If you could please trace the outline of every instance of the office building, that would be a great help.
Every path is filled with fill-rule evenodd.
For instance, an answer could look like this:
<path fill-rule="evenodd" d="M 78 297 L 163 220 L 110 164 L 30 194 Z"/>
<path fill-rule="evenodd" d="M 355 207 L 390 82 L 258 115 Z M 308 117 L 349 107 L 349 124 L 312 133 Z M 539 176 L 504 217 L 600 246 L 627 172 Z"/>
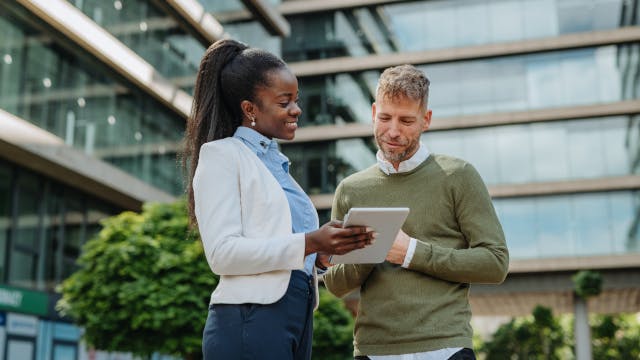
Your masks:
<path fill-rule="evenodd" d="M 176 158 L 190 105 L 197 67 L 206 46 L 219 38 L 230 36 L 281 55 L 299 78 L 302 114 L 296 140 L 282 143 L 282 151 L 292 160 L 291 173 L 311 196 L 323 220 L 328 220 L 333 191 L 341 179 L 375 162 L 370 109 L 378 74 L 388 66 L 410 63 L 424 69 L 431 81 L 432 128 L 422 137 L 431 152 L 455 155 L 470 161 L 485 179 L 502 222 L 511 253 L 510 275 L 502 286 L 472 286 L 471 299 L 475 317 L 525 315 L 538 303 L 553 307 L 558 313 L 572 311 L 572 274 L 581 269 L 596 269 L 604 275 L 604 293 L 590 302 L 592 312 L 640 312 L 639 168 L 640 158 L 640 3 L 636 0 L 435 0 L 431 1 L 337 0 L 106 0 L 7 0 L 0 3 L 0 359 L 11 359 L 14 353 L 30 354 L 31 358 L 76 359 L 90 356 L 78 343 L 81 330 L 57 317 L 54 309 L 56 285 L 72 272 L 82 244 L 99 229 L 98 220 L 124 210 L 139 210 L 144 201 L 171 201 L 182 194 L 183 182 Z"/>

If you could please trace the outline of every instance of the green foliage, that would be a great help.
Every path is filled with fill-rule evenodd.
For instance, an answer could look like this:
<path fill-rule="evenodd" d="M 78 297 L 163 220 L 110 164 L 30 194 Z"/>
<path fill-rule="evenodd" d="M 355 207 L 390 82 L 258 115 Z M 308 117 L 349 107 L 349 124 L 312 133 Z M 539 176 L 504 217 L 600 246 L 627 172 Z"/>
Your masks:
<path fill-rule="evenodd" d="M 553 316 L 550 309 L 538 305 L 533 312 L 533 316 L 521 319 L 513 319 L 508 323 L 500 326 L 493 335 L 491 340 L 486 342 L 478 351 L 485 353 L 488 360 L 521 360 L 525 359 L 548 360 L 560 360 L 566 358 L 565 353 L 567 349 L 567 341 L 560 323 Z"/>
<path fill-rule="evenodd" d="M 85 329 L 85 340 L 96 348 L 111 351 L 123 351 L 145 356 L 155 352 L 188 356 L 201 353 L 201 340 L 210 294 L 217 284 L 217 277 L 212 274 L 205 259 L 201 242 L 196 234 L 189 232 L 185 202 L 179 202 L 172 204 L 146 204 L 140 214 L 128 212 L 103 220 L 103 228 L 97 236 L 86 243 L 78 260 L 79 270 L 62 283 L 59 289 L 63 296 L 56 306 L 61 314 L 69 316 L 80 326 Z"/>
<path fill-rule="evenodd" d="M 602 275 L 598 272 L 587 270 L 582 270 L 575 274 L 572 278 L 574 285 L 574 290 L 576 294 L 583 299 L 600 294 L 602 290 Z"/>
<path fill-rule="evenodd" d="M 312 356 L 314 360 L 338 360 L 353 359 L 353 331 L 354 321 L 352 315 L 346 308 L 343 302 L 332 295 L 323 288 L 320 288 L 320 302 L 318 310 L 314 314 L 314 330 Z"/>
<path fill-rule="evenodd" d="M 593 358 L 600 360 L 629 359 L 640 359 L 640 325 L 635 317 L 627 315 L 616 315 L 618 316 L 605 315 L 597 318 L 594 322 L 595 324 L 592 329 L 593 339 Z"/>
<path fill-rule="evenodd" d="M 490 340 L 476 347 L 485 360 L 561 359 L 565 360 L 576 359 L 572 349 L 573 329 L 573 317 L 569 315 L 562 317 L 554 317 L 549 309 L 539 306 L 533 310 L 533 317 L 515 318 L 498 328 Z M 594 315 L 591 320 L 592 328 L 593 359 L 602 360 L 617 360 L 640 359 L 640 326 L 638 315 L 619 315 Z"/>

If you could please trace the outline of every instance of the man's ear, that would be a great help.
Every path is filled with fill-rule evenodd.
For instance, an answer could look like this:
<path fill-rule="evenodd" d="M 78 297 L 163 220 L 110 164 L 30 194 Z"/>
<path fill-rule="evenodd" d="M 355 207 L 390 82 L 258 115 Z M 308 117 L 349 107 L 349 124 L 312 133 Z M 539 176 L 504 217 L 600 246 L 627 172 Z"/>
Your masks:
<path fill-rule="evenodd" d="M 432 115 L 432 111 L 431 109 L 427 109 L 427 110 L 425 113 L 424 118 L 423 131 L 427 131 L 430 126 L 431 122 Z"/>
<path fill-rule="evenodd" d="M 376 113 L 376 104 L 374 101 L 372 104 L 372 123 L 375 123 Z"/>

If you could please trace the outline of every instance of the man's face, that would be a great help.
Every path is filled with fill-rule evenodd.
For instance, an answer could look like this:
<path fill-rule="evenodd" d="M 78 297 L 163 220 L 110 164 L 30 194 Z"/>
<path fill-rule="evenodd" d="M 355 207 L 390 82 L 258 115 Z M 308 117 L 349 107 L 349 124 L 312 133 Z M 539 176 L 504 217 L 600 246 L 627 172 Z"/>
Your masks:
<path fill-rule="evenodd" d="M 431 110 L 425 110 L 418 101 L 404 97 L 392 99 L 386 98 L 377 98 L 375 103 L 372 106 L 372 114 L 375 140 L 385 159 L 391 163 L 397 169 L 401 162 L 410 158 L 418 150 L 421 134 L 428 129 L 431 119 Z"/>

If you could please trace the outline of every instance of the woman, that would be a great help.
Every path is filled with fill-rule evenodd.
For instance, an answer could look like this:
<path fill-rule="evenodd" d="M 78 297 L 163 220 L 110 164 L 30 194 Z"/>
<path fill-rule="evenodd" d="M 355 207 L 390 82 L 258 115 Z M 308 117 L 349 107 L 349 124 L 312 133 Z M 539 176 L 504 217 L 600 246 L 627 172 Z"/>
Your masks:
<path fill-rule="evenodd" d="M 186 159 L 191 165 L 189 180 L 189 205 L 192 219 L 197 221 L 208 262 L 213 272 L 220 275 L 220 282 L 211 297 L 210 308 L 203 336 L 204 359 L 310 359 L 312 336 L 312 312 L 317 302 L 316 266 L 326 265 L 326 257 L 315 254 L 342 254 L 366 246 L 375 236 L 369 228 L 359 227 L 343 229 L 338 222 L 327 223 L 318 229 L 318 220 L 313 204 L 288 173 L 288 159 L 279 152 L 275 139 L 293 139 L 301 110 L 297 103 L 298 97 L 297 79 L 280 58 L 263 50 L 253 49 L 233 40 L 220 40 L 208 48 L 201 62 L 196 82 L 192 115 L 186 130 Z"/>

